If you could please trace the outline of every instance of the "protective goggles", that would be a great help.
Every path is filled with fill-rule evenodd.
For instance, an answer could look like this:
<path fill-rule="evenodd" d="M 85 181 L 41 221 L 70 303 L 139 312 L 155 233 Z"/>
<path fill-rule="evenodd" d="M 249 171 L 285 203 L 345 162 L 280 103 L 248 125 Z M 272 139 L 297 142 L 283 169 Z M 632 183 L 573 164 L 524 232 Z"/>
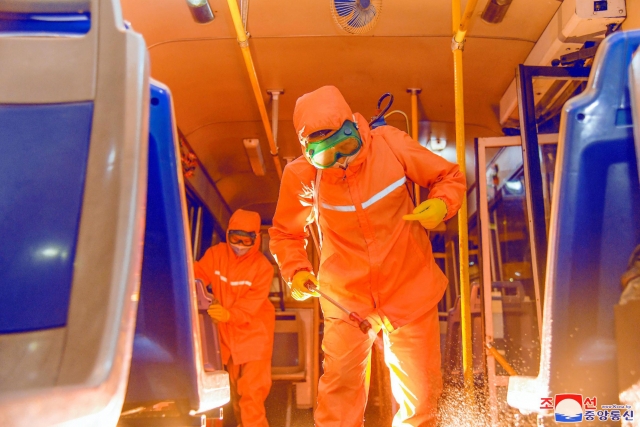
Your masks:
<path fill-rule="evenodd" d="M 318 168 L 323 169 L 332 167 L 340 158 L 352 156 L 358 152 L 362 145 L 362 141 L 357 130 L 356 124 L 348 120 L 343 123 L 342 127 L 329 136 L 325 137 L 333 131 L 329 130 L 323 130 L 315 132 L 309 135 L 306 150 L 307 156 L 312 164 Z"/>
<path fill-rule="evenodd" d="M 229 243 L 237 245 L 247 246 L 247 247 L 255 245 L 256 236 L 256 232 L 248 232 L 241 230 L 228 230 L 228 239 Z"/>

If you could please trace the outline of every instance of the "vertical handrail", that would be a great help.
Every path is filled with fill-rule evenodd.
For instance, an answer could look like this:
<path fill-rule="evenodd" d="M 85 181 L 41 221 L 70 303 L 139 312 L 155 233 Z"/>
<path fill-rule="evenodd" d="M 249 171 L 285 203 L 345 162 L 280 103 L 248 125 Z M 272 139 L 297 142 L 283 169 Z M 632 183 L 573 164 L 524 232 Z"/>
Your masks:
<path fill-rule="evenodd" d="M 474 397 L 473 381 L 473 364 L 471 326 L 470 301 L 468 238 L 467 197 L 465 192 L 458 215 L 460 276 L 461 302 L 461 321 L 463 369 L 465 396 L 469 403 Z M 460 19 L 461 0 L 452 0 L 452 21 L 453 35 L 452 46 L 454 65 L 455 117 L 456 139 L 456 148 L 457 160 L 461 173 L 466 177 L 466 170 L 464 109 L 462 52 L 469 21 L 477 4 L 477 0 L 468 0 L 462 20 Z"/>
<path fill-rule="evenodd" d="M 201 206 L 197 208 L 197 214 L 195 227 L 193 231 L 193 256 L 195 260 L 197 258 L 200 251 L 201 238 L 202 222 L 202 215 L 203 209 Z"/>
<path fill-rule="evenodd" d="M 414 140 L 418 141 L 419 136 L 418 133 L 418 101 L 417 96 L 421 91 L 421 89 L 414 88 L 410 88 L 406 90 L 411 93 L 411 136 Z M 420 186 L 416 183 L 414 183 L 414 190 L 415 204 L 417 207 L 420 203 Z"/>
<path fill-rule="evenodd" d="M 281 179 L 282 175 L 282 167 L 278 155 L 278 149 L 273 134 L 266 109 L 265 103 L 263 98 L 249 46 L 249 42 L 247 38 L 247 34 L 243 24 L 241 15 L 238 7 L 237 0 L 228 0 L 228 4 L 237 36 L 238 43 L 241 49 L 246 67 L 260 114 L 270 148 L 270 152 L 272 156 L 278 177 Z"/>
<path fill-rule="evenodd" d="M 277 147 L 278 137 L 279 111 L 279 98 L 284 92 L 284 90 L 267 90 L 271 97 L 272 101 L 272 121 L 271 119 L 272 127 L 272 132 L 274 141 Z"/>

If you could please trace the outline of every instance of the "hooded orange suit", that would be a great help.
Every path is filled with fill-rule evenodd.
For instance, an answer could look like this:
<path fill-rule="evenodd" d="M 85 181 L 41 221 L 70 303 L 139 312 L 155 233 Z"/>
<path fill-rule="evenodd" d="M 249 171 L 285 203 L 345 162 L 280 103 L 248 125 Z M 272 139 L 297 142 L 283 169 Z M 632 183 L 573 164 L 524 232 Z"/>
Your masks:
<path fill-rule="evenodd" d="M 322 236 L 322 250 L 318 279 L 322 290 L 352 310 L 377 322 L 376 330 L 384 328 L 394 396 L 401 406 L 393 425 L 431 425 L 435 423 L 436 402 L 441 390 L 438 318 L 436 306 L 446 288 L 447 280 L 436 264 L 427 234 L 417 221 L 404 221 L 401 216 L 413 212 L 414 206 L 406 185 L 408 179 L 429 189 L 429 198 L 441 198 L 447 206 L 446 220 L 453 216 L 460 206 L 465 189 L 465 179 L 457 166 L 430 152 L 397 128 L 383 126 L 371 131 L 365 119 L 359 114 L 354 114 L 336 87 L 327 86 L 301 97 L 297 102 L 294 113 L 294 125 L 303 145 L 307 135 L 322 129 L 339 129 L 346 120 L 356 121 L 363 145 L 346 169 L 335 167 L 318 171 L 302 156 L 286 166 L 283 174 L 278 203 L 270 232 L 270 248 L 279 264 L 283 277 L 290 283 L 296 271 L 313 269 L 306 255 L 307 228 L 314 220 L 319 223 Z M 364 373 L 372 342 L 336 307 L 321 298 L 325 322 L 323 349 L 325 353 L 324 376 L 320 379 L 316 426 L 361 426 L 366 402 Z"/>
<path fill-rule="evenodd" d="M 232 388 L 233 402 L 237 420 L 242 419 L 242 427 L 259 427 L 268 426 L 265 415 L 264 402 L 269 392 L 271 384 L 271 366 L 275 321 L 275 310 L 268 297 L 274 271 L 272 265 L 260 251 L 260 216 L 254 212 L 237 210 L 230 219 L 228 230 L 240 230 L 257 233 L 256 242 L 247 253 L 238 258 L 228 243 L 221 243 L 208 249 L 204 255 L 194 266 L 195 277 L 206 283 L 210 283 L 215 297 L 230 313 L 229 322 L 218 323 L 221 347 L 222 359 L 228 369 Z"/>

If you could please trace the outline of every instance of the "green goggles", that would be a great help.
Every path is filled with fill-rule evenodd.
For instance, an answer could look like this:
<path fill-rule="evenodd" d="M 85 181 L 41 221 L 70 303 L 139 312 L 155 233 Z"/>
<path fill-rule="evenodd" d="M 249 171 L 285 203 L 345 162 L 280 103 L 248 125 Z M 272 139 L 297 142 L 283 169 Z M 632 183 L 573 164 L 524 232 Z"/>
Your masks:
<path fill-rule="evenodd" d="M 309 135 L 309 141 L 306 148 L 307 157 L 314 166 L 321 169 L 329 168 L 335 165 L 340 159 L 354 155 L 361 149 L 362 142 L 355 123 L 347 120 L 343 123 L 342 127 L 325 139 L 325 135 L 331 134 L 332 130 L 322 130 Z"/>

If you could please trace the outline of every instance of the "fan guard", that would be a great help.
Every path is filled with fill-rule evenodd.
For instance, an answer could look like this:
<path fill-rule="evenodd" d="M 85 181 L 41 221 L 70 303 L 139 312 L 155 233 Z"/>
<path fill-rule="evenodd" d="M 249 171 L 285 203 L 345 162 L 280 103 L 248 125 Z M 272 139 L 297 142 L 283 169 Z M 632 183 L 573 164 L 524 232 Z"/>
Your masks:
<path fill-rule="evenodd" d="M 331 9 L 333 18 L 340 28 L 351 34 L 362 34 L 367 32 L 374 28 L 376 24 L 380 14 L 382 4 L 382 0 L 331 0 Z"/>

